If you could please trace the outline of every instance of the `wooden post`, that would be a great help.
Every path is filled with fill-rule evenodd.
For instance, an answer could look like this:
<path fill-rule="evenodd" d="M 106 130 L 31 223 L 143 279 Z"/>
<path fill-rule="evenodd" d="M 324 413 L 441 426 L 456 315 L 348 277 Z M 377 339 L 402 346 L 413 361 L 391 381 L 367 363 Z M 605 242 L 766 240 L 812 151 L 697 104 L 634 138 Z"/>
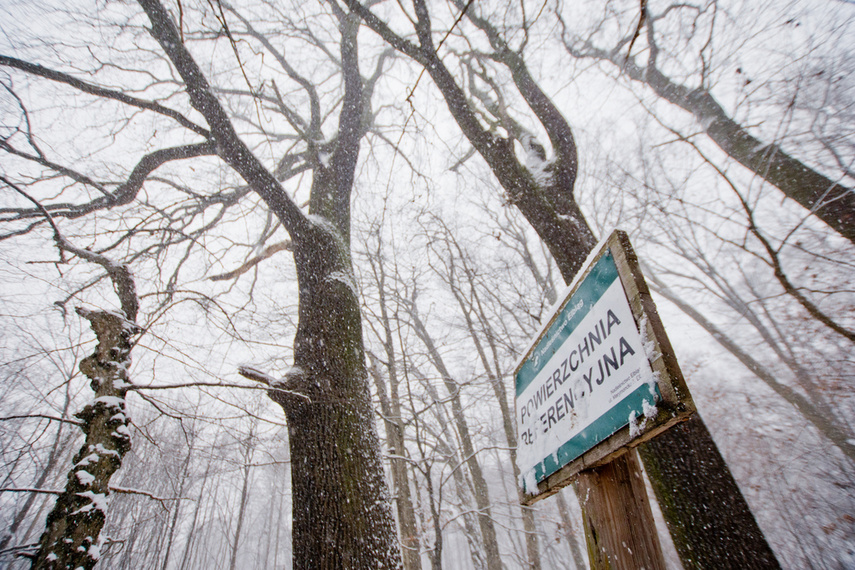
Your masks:
<path fill-rule="evenodd" d="M 574 481 L 582 509 L 591 568 L 598 570 L 665 570 L 665 564 L 635 447 L 690 417 L 695 407 L 626 233 L 616 230 L 594 253 L 566 295 L 520 361 L 514 373 L 517 392 L 518 430 L 524 434 L 524 465 L 529 469 L 523 482 L 528 493 L 522 501 L 527 505 L 547 497 Z M 550 438 L 537 444 L 539 436 Z"/>
<path fill-rule="evenodd" d="M 590 566 L 591 570 L 665 570 L 665 564 L 643 479 L 643 475 L 635 451 L 630 450 L 607 464 L 580 472 L 577 481 L 577 491 L 582 508 Z"/>

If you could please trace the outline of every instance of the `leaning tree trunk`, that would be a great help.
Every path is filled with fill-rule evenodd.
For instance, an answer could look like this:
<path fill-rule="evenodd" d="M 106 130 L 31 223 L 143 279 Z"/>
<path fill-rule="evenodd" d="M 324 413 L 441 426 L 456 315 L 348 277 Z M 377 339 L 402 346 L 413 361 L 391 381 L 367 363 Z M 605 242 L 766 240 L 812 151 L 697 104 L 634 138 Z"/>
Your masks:
<path fill-rule="evenodd" d="M 776 569 L 780 566 L 739 489 L 700 416 L 696 414 L 690 420 L 663 433 L 638 448 L 676 548 L 686 570 L 713 568 L 724 570 L 757 569 Z M 696 477 L 687 477 L 688 473 L 695 473 Z"/>
<path fill-rule="evenodd" d="M 137 330 L 137 326 L 118 313 L 80 309 L 76 311 L 89 321 L 99 340 L 95 353 L 81 361 L 80 369 L 90 380 L 96 399 L 75 415 L 83 422 L 82 428 L 86 436 L 84 444 L 75 456 L 66 487 L 47 518 L 45 531 L 41 537 L 33 565 L 36 569 L 92 569 L 100 558 L 100 533 L 105 521 L 110 478 L 120 467 L 124 456 L 130 449 L 129 421 L 125 407 L 125 397 L 128 387 L 128 369 L 130 365 L 131 337 Z"/>
<path fill-rule="evenodd" d="M 690 113 L 708 136 L 725 153 L 753 173 L 775 186 L 787 197 L 800 205 L 850 242 L 855 243 L 855 190 L 828 177 L 784 151 L 778 144 L 761 141 L 748 132 L 747 128 L 733 119 L 710 91 L 702 87 L 692 88 L 677 82 L 666 76 L 655 65 L 639 66 L 633 58 L 625 57 L 619 50 L 605 51 L 585 42 L 580 50 L 565 43 L 569 53 L 575 57 L 609 61 L 617 66 L 632 80 L 648 85 L 659 97 Z"/>

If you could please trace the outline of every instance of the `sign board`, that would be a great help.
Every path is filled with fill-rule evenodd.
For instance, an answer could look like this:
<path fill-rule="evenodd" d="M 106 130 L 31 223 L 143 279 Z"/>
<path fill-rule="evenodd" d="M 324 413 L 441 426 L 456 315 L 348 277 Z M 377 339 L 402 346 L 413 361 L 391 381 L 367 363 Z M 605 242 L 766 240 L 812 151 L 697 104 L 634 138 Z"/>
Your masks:
<path fill-rule="evenodd" d="M 617 230 L 598 247 L 521 360 L 514 373 L 518 438 L 517 462 L 520 469 L 526 505 L 555 493 L 581 470 L 606 463 L 622 453 L 690 416 L 695 408 L 626 234 Z"/>

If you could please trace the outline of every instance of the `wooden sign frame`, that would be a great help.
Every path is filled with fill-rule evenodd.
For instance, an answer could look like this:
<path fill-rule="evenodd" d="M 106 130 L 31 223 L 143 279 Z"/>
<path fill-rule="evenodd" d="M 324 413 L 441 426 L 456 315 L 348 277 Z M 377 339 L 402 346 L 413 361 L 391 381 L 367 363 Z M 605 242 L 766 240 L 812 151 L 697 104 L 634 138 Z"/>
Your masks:
<path fill-rule="evenodd" d="M 521 370 L 530 360 L 551 328 L 601 259 L 610 253 L 634 320 L 636 329 L 647 344 L 645 355 L 653 374 L 658 392 L 653 413 L 648 409 L 642 423 L 630 426 L 630 422 L 585 451 L 536 483 L 537 491 L 532 493 L 531 482 L 525 486 L 523 504 L 529 505 L 558 492 L 562 488 L 571 483 L 580 471 L 605 464 L 678 423 L 687 420 L 696 409 L 674 353 L 644 278 L 636 255 L 625 232 L 616 229 L 598 248 L 577 278 L 540 333 L 533 341 L 514 371 L 515 386 L 519 379 Z M 519 402 L 515 399 L 515 413 L 519 423 Z M 553 353 L 561 347 L 556 345 Z"/>

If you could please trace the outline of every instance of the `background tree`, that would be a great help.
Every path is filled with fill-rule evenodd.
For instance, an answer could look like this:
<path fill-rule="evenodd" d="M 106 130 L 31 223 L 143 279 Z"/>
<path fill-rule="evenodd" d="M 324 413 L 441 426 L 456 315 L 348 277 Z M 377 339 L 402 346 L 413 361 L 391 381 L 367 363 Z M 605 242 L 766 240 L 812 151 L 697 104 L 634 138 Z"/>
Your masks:
<path fill-rule="evenodd" d="M 573 57 L 611 63 L 625 76 L 648 87 L 660 98 L 690 113 L 706 135 L 723 151 L 755 175 L 775 186 L 788 198 L 799 204 L 849 241 L 855 243 L 855 192 L 851 189 L 852 175 L 851 165 L 844 157 L 848 152 L 845 140 L 825 132 L 824 122 L 813 121 L 813 145 L 822 157 L 817 161 L 835 174 L 831 176 L 787 153 L 780 143 L 788 133 L 779 131 L 772 142 L 763 142 L 749 125 L 756 111 L 742 111 L 747 105 L 740 105 L 744 119 L 735 119 L 713 94 L 713 90 L 727 90 L 720 65 L 733 66 L 729 59 L 735 58 L 722 47 L 716 28 L 739 25 L 741 7 L 734 9 L 715 0 L 696 5 L 644 3 L 635 29 L 622 26 L 624 36 L 615 38 L 599 25 L 591 35 L 574 31 L 562 20 L 564 46 Z M 803 104 L 805 87 L 797 85 L 793 90 L 790 106 L 805 114 L 819 113 L 836 118 L 848 112 L 846 107 L 837 110 L 840 82 L 823 78 L 826 70 L 813 70 L 813 76 L 826 84 L 818 89 L 824 92 L 827 108 L 797 109 Z M 769 73 L 746 61 L 736 64 L 735 74 L 741 81 L 742 99 L 749 101 L 758 95 L 757 76 Z M 761 25 L 776 29 L 799 26 L 800 11 L 793 4 L 779 9 L 786 15 L 784 24 L 764 19 Z M 665 74 L 678 59 L 685 59 L 688 54 L 695 62 L 680 61 L 684 78 L 676 79 Z M 613 43 L 606 48 L 597 46 L 604 41 Z M 758 21 L 753 20 L 751 24 L 756 34 Z M 806 57 L 814 58 L 808 45 Z M 832 34 L 840 33 L 842 28 L 832 29 Z M 840 64 L 830 62 L 831 70 Z M 646 56 L 644 64 L 637 61 Z"/>
<path fill-rule="evenodd" d="M 502 94 L 481 98 L 481 108 L 509 134 L 506 138 L 495 134 L 479 120 L 473 100 L 480 96 L 475 80 L 471 82 L 473 97 L 467 97 L 443 62 L 434 43 L 431 19 L 426 5 L 418 0 L 414 3 L 416 44 L 404 39 L 358 2 L 347 3 L 385 41 L 423 66 L 444 97 L 449 110 L 465 136 L 493 171 L 510 201 L 518 208 L 548 247 L 566 282 L 570 282 L 596 241 L 573 195 L 578 165 L 577 149 L 571 128 L 528 71 L 522 55 L 528 36 L 513 50 L 494 27 L 461 2 L 456 5 L 485 36 L 493 51 L 482 56 L 505 67 L 519 93 L 547 135 L 554 154 L 548 161 L 544 146 L 505 113 Z M 700 417 L 696 416 L 686 424 L 695 436 L 680 438 L 674 431 L 660 435 L 662 447 L 647 446 L 648 458 L 657 455 L 674 466 L 672 471 L 648 469 L 648 475 L 670 479 L 655 483 L 653 489 L 660 493 L 680 487 L 698 486 L 681 496 L 681 502 L 691 502 L 695 512 L 712 513 L 712 518 L 726 520 L 736 511 L 741 513 L 739 527 L 730 529 L 720 524 L 721 537 L 711 538 L 710 529 L 695 525 L 696 517 L 675 511 L 666 511 L 666 515 L 673 516 L 670 527 L 681 529 L 681 554 L 686 562 L 693 551 L 711 554 L 704 564 L 727 559 L 727 554 L 702 546 L 707 542 L 740 545 L 739 550 L 759 567 L 777 567 L 777 563 L 715 444 Z M 692 446 L 699 456 L 710 456 L 704 464 L 716 470 L 715 491 L 709 479 L 696 477 L 690 465 L 681 466 L 668 459 L 672 451 L 664 448 L 665 439 L 674 439 L 673 447 Z M 514 142 L 519 142 L 529 159 L 528 167 L 516 156 Z M 497 90 L 496 82 L 482 82 L 490 90 Z M 709 481 L 710 489 L 702 489 Z"/>

